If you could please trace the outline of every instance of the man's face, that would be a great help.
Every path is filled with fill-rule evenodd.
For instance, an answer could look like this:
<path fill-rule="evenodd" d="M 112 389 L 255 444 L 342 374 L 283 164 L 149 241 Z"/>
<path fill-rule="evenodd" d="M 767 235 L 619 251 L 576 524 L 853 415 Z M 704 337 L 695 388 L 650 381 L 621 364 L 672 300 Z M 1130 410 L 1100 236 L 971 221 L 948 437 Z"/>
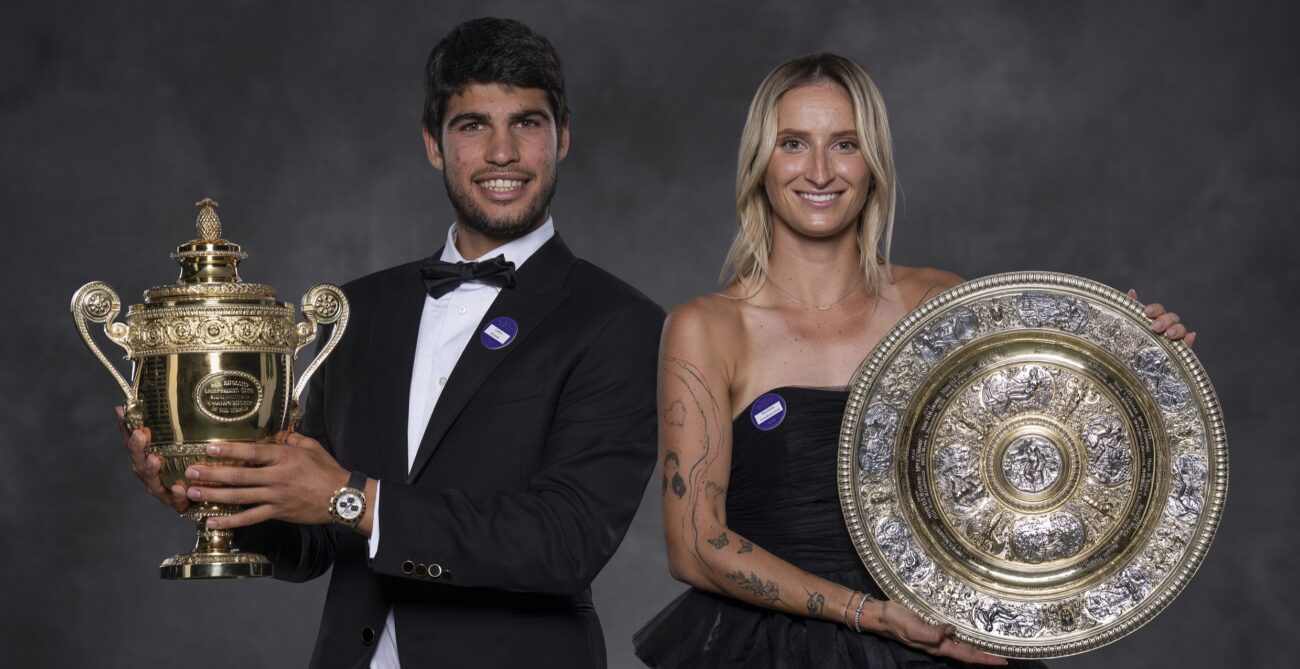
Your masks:
<path fill-rule="evenodd" d="M 443 172 L 449 198 L 462 225 L 489 238 L 506 239 L 520 236 L 544 221 L 556 184 L 556 165 L 568 152 L 568 127 L 557 125 L 544 90 L 496 84 L 471 84 L 450 99 L 445 114 L 439 143 L 425 129 L 424 136 L 428 158 L 433 166 Z"/>

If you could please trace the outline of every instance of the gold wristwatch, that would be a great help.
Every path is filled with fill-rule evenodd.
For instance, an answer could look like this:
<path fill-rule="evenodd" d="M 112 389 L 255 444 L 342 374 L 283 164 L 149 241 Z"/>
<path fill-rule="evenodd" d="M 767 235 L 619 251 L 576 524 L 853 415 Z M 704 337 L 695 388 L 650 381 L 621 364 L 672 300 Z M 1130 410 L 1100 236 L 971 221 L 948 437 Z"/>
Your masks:
<path fill-rule="evenodd" d="M 353 471 L 344 487 L 339 488 L 332 496 L 329 503 L 329 513 L 333 523 L 350 528 L 355 528 L 365 514 L 367 503 L 365 488 L 367 477 L 359 471 Z"/>

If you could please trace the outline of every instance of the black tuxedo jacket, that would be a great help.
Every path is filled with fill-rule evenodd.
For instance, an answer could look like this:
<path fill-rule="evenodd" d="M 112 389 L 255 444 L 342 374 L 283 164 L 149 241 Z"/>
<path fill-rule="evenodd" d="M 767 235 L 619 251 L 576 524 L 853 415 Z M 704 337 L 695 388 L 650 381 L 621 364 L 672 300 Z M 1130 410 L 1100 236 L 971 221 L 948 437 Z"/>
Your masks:
<path fill-rule="evenodd" d="M 338 347 L 310 383 L 300 431 L 320 441 L 344 467 L 380 479 L 378 553 L 372 562 L 364 536 L 344 529 L 269 522 L 238 533 L 242 548 L 264 553 L 273 561 L 276 578 L 300 581 L 334 570 L 311 665 L 317 667 L 366 667 L 391 606 L 403 667 L 605 667 L 603 635 L 590 598 L 589 584 L 616 549 L 633 517 L 654 464 L 656 356 L 664 313 L 656 304 L 614 277 L 573 256 L 557 235 L 540 248 L 517 270 L 518 287 L 502 290 L 459 359 L 438 400 L 412 468 L 407 472 L 407 414 L 413 359 L 425 293 L 417 262 L 381 271 L 344 286 L 353 312 Z M 518 323 L 518 335 L 503 349 L 491 350 L 480 343 L 478 332 L 500 315 Z"/>

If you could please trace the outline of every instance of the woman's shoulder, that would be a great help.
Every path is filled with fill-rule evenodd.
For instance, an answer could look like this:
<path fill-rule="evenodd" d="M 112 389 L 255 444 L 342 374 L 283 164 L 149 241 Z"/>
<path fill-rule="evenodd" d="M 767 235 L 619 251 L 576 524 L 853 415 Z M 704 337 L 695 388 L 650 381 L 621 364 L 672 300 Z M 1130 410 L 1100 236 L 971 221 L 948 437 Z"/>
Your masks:
<path fill-rule="evenodd" d="M 964 282 L 962 278 L 951 272 L 935 268 L 892 265 L 891 270 L 893 281 L 891 286 L 907 309 L 913 309 L 921 303 L 952 287 Z"/>
<path fill-rule="evenodd" d="M 724 292 L 704 294 L 680 304 L 671 310 L 668 317 L 668 329 L 683 329 L 704 333 L 709 332 L 724 333 L 739 326 L 740 318 L 740 311 L 743 301 Z"/>
<path fill-rule="evenodd" d="M 687 366 L 703 381 L 725 385 L 736 369 L 738 349 L 744 348 L 745 334 L 741 326 L 739 301 L 725 295 L 709 294 L 696 297 L 672 309 L 663 328 L 663 340 L 659 350 L 664 362 L 671 361 Z"/>

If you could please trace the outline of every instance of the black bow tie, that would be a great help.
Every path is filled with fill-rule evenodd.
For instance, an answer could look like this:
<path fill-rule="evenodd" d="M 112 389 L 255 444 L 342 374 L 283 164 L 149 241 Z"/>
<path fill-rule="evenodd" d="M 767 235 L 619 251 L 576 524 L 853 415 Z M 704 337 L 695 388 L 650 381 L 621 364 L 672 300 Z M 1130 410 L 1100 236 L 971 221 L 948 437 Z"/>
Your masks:
<path fill-rule="evenodd" d="M 506 261 L 503 254 L 493 258 L 479 262 L 461 262 L 455 263 L 443 261 L 434 257 L 427 258 L 421 265 L 420 269 L 428 294 L 436 300 L 465 282 L 475 281 L 504 288 L 514 288 L 516 284 L 515 267 L 513 262 Z"/>

